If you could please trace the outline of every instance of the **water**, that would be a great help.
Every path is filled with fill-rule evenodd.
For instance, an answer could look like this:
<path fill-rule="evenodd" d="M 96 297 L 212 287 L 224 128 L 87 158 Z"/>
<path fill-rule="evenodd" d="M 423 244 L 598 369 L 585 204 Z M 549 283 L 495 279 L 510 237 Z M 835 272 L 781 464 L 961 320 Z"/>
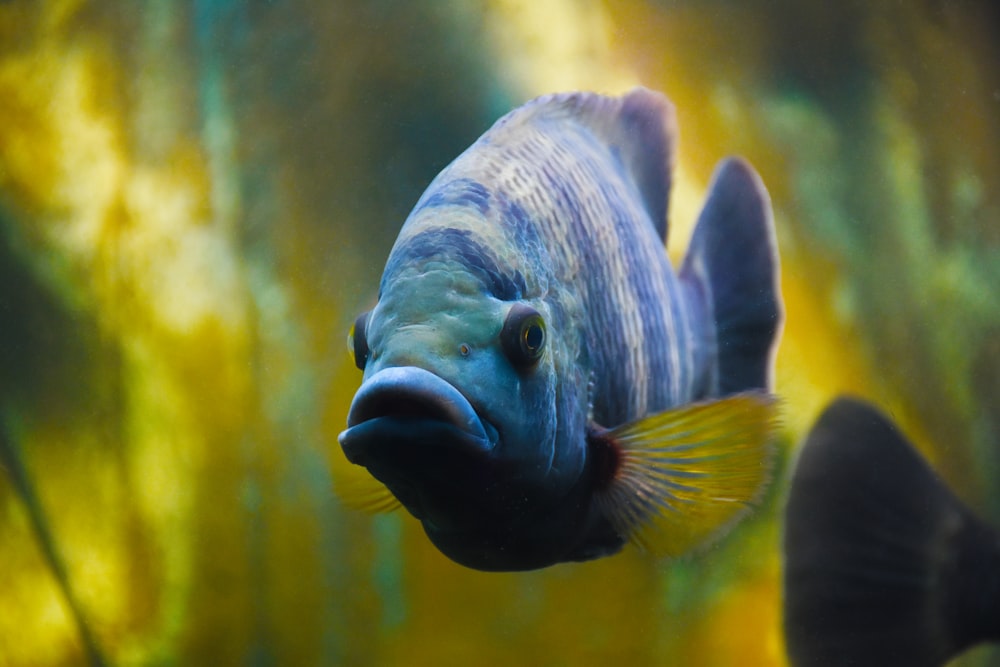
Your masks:
<path fill-rule="evenodd" d="M 173 1 L 140 4 L 11 0 L 0 4 L 0 419 L 8 439 L 0 469 L 0 665 L 72 665 L 85 661 L 87 646 L 107 664 L 604 664 L 785 665 L 781 621 L 780 513 L 795 445 L 827 401 L 840 392 L 860 393 L 890 411 L 963 500 L 1000 526 L 1000 212 L 1000 89 L 995 12 L 983 4 L 728 2 L 466 2 L 462 3 Z M 714 550 L 672 563 L 656 562 L 631 549 L 610 559 L 522 574 L 485 574 L 463 569 L 437 553 L 414 521 L 401 513 L 372 518 L 342 507 L 333 490 L 361 473 L 344 462 L 335 441 L 360 376 L 342 342 L 355 316 L 373 303 L 385 257 L 405 215 L 432 176 L 506 110 L 539 93 L 581 88 L 620 92 L 638 83 L 664 91 L 677 106 L 681 136 L 670 251 L 681 257 L 714 162 L 728 154 L 743 154 L 757 167 L 771 192 L 779 235 L 787 319 L 776 368 L 785 421 L 776 480 L 757 513 Z M 997 652 L 979 648 L 962 665 L 1000 664 Z"/>

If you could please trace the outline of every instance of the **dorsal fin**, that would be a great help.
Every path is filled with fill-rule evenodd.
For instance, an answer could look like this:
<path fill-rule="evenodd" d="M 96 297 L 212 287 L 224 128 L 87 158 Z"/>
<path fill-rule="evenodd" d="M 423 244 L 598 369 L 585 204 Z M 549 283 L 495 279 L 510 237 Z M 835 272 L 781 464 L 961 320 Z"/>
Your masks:
<path fill-rule="evenodd" d="M 779 259 L 770 199 L 762 181 L 749 163 L 739 158 L 730 158 L 720 163 L 713 176 L 708 198 L 696 224 L 680 274 L 681 281 L 701 299 L 709 314 L 715 331 L 717 361 L 710 383 L 709 392 L 723 395 L 753 389 L 765 389 L 772 386 L 774 356 L 783 321 L 783 312 L 779 276 Z"/>
<path fill-rule="evenodd" d="M 660 238 L 665 242 L 667 237 L 667 211 L 675 154 L 676 120 L 673 104 L 662 94 L 642 87 L 637 87 L 620 97 L 610 97 L 588 92 L 558 93 L 537 98 L 502 119 L 498 125 L 519 121 L 524 122 L 550 117 L 563 119 L 569 117 L 588 129 L 602 142 L 608 145 L 636 186 L 648 214 Z"/>

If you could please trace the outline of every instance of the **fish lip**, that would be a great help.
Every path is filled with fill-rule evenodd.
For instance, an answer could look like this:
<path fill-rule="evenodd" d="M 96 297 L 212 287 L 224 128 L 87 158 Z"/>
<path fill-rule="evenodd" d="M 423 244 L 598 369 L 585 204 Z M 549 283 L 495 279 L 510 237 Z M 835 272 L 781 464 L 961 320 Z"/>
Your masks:
<path fill-rule="evenodd" d="M 346 456 L 353 463 L 365 465 L 367 445 L 383 431 L 405 439 L 407 426 L 429 426 L 445 440 L 482 453 L 489 453 L 497 442 L 496 431 L 481 418 L 468 399 L 453 385 L 434 373 L 418 367 L 405 366 L 385 368 L 377 372 L 362 384 L 351 403 L 347 420 L 348 429 L 342 432 L 338 438 Z"/>

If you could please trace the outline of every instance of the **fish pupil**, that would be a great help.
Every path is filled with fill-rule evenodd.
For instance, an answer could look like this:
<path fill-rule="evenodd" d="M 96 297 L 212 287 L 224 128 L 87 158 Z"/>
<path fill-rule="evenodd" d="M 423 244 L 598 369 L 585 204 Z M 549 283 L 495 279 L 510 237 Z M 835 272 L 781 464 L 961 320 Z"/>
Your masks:
<path fill-rule="evenodd" d="M 502 348 L 510 361 L 515 367 L 526 369 L 536 364 L 542 355 L 545 343 L 545 327 L 543 318 L 536 310 L 524 304 L 515 304 L 509 310 L 500 335 Z"/>
<path fill-rule="evenodd" d="M 533 321 L 526 324 L 523 335 L 523 340 L 526 351 L 530 354 L 539 354 L 544 343 L 544 331 L 539 323 Z"/>

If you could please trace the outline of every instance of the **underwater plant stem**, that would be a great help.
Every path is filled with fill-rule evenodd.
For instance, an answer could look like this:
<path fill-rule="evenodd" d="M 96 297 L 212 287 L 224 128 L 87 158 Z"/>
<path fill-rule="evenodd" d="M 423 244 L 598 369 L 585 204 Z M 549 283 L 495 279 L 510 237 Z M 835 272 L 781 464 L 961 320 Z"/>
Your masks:
<path fill-rule="evenodd" d="M 93 667 L 106 667 L 109 663 L 105 660 L 83 611 L 82 607 L 71 586 L 69 576 L 42 507 L 23 462 L 20 451 L 8 434 L 5 424 L 0 419 L 0 471 L 5 471 L 27 510 L 29 521 L 44 558 L 54 577 L 76 625 L 89 664 Z"/>

